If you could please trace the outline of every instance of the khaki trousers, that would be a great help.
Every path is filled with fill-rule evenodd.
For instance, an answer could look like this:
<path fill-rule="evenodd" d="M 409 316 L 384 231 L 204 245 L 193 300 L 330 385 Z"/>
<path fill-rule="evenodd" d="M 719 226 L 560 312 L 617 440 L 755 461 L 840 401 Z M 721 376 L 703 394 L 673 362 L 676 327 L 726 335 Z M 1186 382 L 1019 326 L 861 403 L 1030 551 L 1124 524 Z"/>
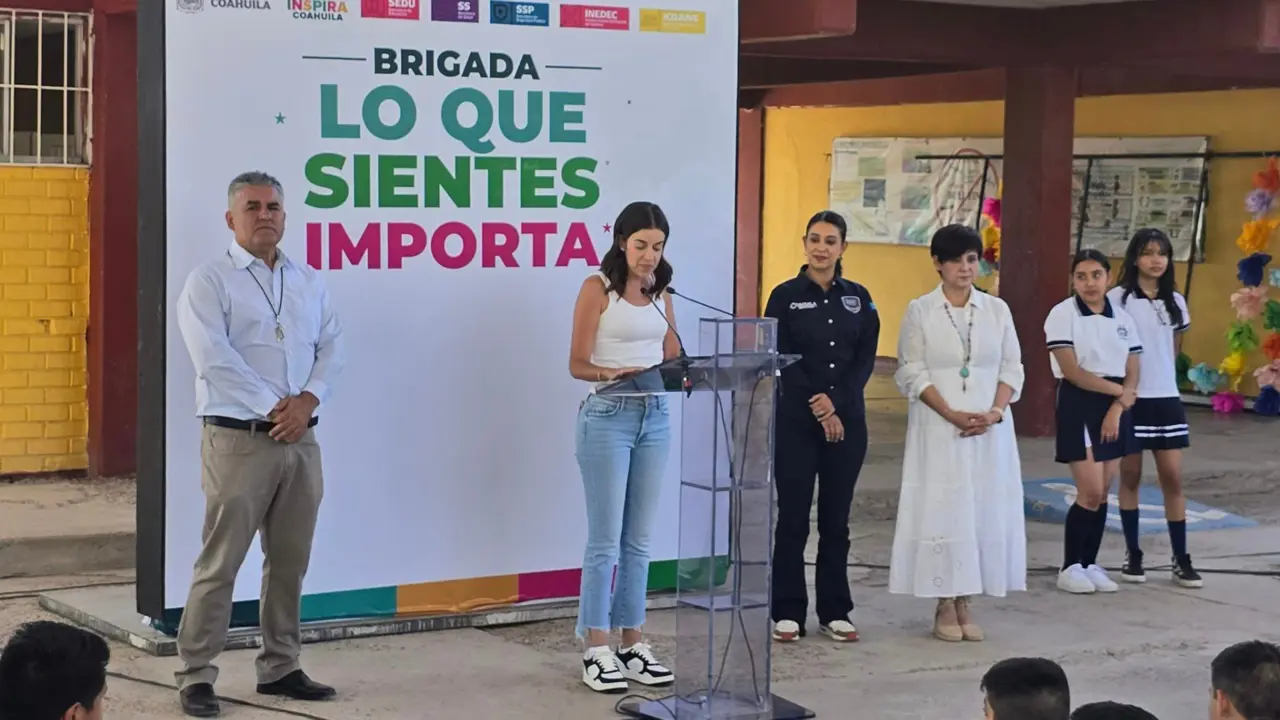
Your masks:
<path fill-rule="evenodd" d="M 264 559 L 260 607 L 262 650 L 255 663 L 258 683 L 274 682 L 299 668 L 301 591 L 308 566 L 317 517 L 323 494 L 321 453 L 313 429 L 295 444 L 280 443 L 261 430 L 255 432 L 204 425 L 202 441 L 202 487 L 207 500 L 203 532 L 203 547 L 195 564 L 191 590 L 178 628 L 177 647 L 185 669 L 175 674 L 179 688 L 216 681 L 219 669 L 212 663 L 225 647 L 231 616 L 234 582 L 256 533 L 260 533 Z"/>

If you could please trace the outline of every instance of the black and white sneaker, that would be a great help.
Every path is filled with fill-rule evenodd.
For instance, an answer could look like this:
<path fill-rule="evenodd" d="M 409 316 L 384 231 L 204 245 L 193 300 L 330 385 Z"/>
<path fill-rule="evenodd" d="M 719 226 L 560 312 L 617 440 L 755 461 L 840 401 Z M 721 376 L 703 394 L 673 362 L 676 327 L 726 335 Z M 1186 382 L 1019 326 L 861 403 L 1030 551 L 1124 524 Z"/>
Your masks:
<path fill-rule="evenodd" d="M 627 679 L 649 686 L 661 686 L 670 685 L 674 679 L 673 673 L 658 662 L 652 653 L 650 646 L 645 643 L 637 643 L 629 648 L 619 648 L 617 656 L 622 668 L 622 672 Z"/>
<path fill-rule="evenodd" d="M 583 656 L 583 682 L 594 691 L 604 693 L 622 693 L 627 691 L 629 686 L 623 672 L 619 666 L 618 659 L 609 646 L 589 648 Z"/>
<path fill-rule="evenodd" d="M 1185 556 L 1173 558 L 1174 566 L 1172 570 L 1172 577 L 1174 582 L 1181 587 L 1190 588 L 1202 588 L 1204 583 L 1200 574 L 1194 569 L 1190 555 L 1183 555 Z"/>
<path fill-rule="evenodd" d="M 1136 553 L 1126 553 L 1126 558 L 1123 566 L 1121 570 L 1121 580 L 1130 583 L 1146 583 L 1146 577 L 1143 565 L 1143 553 L 1140 551 Z"/>

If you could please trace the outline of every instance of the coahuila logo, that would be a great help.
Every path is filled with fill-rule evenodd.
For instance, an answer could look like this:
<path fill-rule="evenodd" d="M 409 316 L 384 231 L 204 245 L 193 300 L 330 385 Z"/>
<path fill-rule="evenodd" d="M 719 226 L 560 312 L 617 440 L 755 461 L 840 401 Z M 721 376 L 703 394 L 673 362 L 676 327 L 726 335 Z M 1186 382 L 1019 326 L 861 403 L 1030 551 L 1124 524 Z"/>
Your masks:
<path fill-rule="evenodd" d="M 288 0 L 288 7 L 295 19 L 322 20 L 335 20 L 339 21 L 344 19 L 345 14 L 349 12 L 348 3 L 343 0 Z"/>
<path fill-rule="evenodd" d="M 248 10 L 270 10 L 271 6 L 268 0 L 177 0 L 177 9 L 184 12 L 193 13 L 203 11 L 205 2 L 207 1 L 210 7 L 217 9 Z"/>

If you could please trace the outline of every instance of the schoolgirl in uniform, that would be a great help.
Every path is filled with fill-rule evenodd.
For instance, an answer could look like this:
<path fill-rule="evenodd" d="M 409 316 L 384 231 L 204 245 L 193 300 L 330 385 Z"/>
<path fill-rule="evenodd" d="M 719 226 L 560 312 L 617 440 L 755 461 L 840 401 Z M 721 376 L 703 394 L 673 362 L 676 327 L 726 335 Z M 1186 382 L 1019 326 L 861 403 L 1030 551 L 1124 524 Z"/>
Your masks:
<path fill-rule="evenodd" d="M 1203 587 L 1203 580 L 1192 564 L 1186 541 L 1186 503 L 1181 479 L 1182 449 L 1189 446 L 1189 430 L 1177 383 L 1176 364 L 1182 337 L 1191 324 L 1185 297 L 1176 291 L 1170 239 L 1157 229 L 1141 229 L 1134 235 L 1127 249 L 1118 285 L 1107 294 L 1113 303 L 1124 309 L 1135 321 L 1144 350 L 1141 359 L 1140 380 L 1132 415 L 1138 449 L 1121 460 L 1119 502 L 1127 552 L 1120 579 L 1141 584 L 1146 579 L 1139 539 L 1138 493 L 1141 482 L 1143 451 L 1151 451 L 1155 460 L 1173 554 L 1173 582 L 1187 588 Z"/>
<path fill-rule="evenodd" d="M 1139 356 L 1143 350 L 1134 320 L 1122 309 L 1113 304 L 1106 295 L 1110 278 L 1110 261 L 1096 249 L 1078 251 L 1072 263 L 1073 295 L 1053 308 L 1043 324 L 1054 376 L 1059 379 L 1056 406 L 1057 431 L 1055 461 L 1069 465 L 1078 495 L 1068 512 L 1064 532 L 1064 560 L 1057 584 L 1059 589 L 1071 593 L 1115 592 L 1119 587 L 1096 562 L 1105 529 L 1109 482 L 1118 470 L 1119 460 L 1137 448 L 1129 410 L 1135 403 L 1139 372 Z"/>

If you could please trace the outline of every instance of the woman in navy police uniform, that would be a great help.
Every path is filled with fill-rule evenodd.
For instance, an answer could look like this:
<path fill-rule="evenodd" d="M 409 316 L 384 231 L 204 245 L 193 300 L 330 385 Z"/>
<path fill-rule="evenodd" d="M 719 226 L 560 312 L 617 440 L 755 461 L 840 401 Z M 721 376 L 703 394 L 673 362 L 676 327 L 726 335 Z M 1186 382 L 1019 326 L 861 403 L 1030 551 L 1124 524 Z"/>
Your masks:
<path fill-rule="evenodd" d="M 878 313 L 865 287 L 843 278 L 840 257 L 847 244 L 845 219 L 832 211 L 822 211 L 809 220 L 803 242 L 807 262 L 796 277 L 777 285 L 768 299 L 765 316 L 778 319 L 778 352 L 803 355 L 802 359 L 782 371 L 776 424 L 775 477 L 778 499 L 773 566 L 772 615 L 775 641 L 793 641 L 804 635 L 808 603 L 804 565 L 816 476 L 819 536 L 816 575 L 816 609 L 821 633 L 842 643 L 859 639 L 850 617 L 854 607 L 847 575 L 851 503 L 868 444 L 863 391 L 874 369 L 880 326 Z"/>
<path fill-rule="evenodd" d="M 1057 584 L 1060 590 L 1079 594 L 1116 591 L 1118 586 L 1096 562 L 1106 525 L 1108 489 L 1122 459 L 1136 447 L 1129 409 L 1135 404 L 1142 347 L 1135 322 L 1125 311 L 1113 305 L 1106 296 L 1110 278 L 1110 263 L 1102 253 L 1089 248 L 1076 254 L 1072 266 L 1073 295 L 1052 308 L 1043 327 L 1051 354 L 1052 371 L 1059 380 L 1056 407 L 1057 434 L 1055 460 L 1069 465 L 1078 495 L 1067 513 L 1064 533 L 1064 560 Z"/>

